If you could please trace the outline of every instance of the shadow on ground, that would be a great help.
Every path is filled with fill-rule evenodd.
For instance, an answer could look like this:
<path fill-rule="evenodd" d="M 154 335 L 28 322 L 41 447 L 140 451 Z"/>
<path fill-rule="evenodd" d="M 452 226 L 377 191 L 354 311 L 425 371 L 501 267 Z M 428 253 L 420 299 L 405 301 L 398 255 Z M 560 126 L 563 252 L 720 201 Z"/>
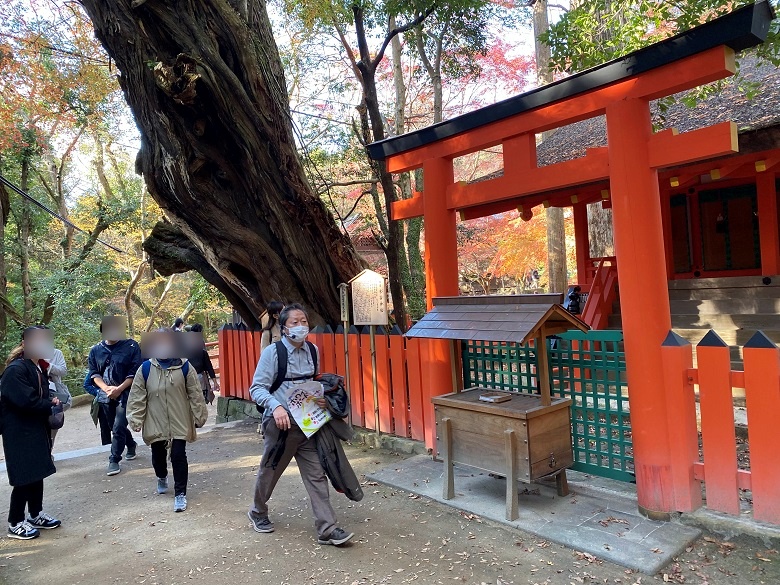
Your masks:
<path fill-rule="evenodd" d="M 353 545 L 339 549 L 316 545 L 306 492 L 293 465 L 281 480 L 270 504 L 277 531 L 266 536 L 253 532 L 246 517 L 262 441 L 252 424 L 212 430 L 188 449 L 191 466 L 188 510 L 180 515 L 172 512 L 172 495 L 156 496 L 148 448 L 140 448 L 138 460 L 124 463 L 121 475 L 105 477 L 105 453 L 58 461 L 58 473 L 46 482 L 46 509 L 63 520 L 63 527 L 27 543 L 0 538 L 0 583 L 91 584 L 130 584 L 167 585 L 189 583 L 232 584 L 245 582 L 279 584 L 498 583 L 646 583 L 653 578 L 663 582 L 663 574 L 647 577 L 582 552 L 574 551 L 521 531 L 510 529 L 408 492 L 366 481 L 364 501 L 356 504 L 335 493 L 333 503 L 344 527 L 357 532 Z M 667 568 L 666 580 L 690 583 L 780 583 L 780 556 L 750 542 L 729 544 L 701 539 Z M 352 446 L 347 451 L 358 473 L 364 474 L 400 464 L 401 455 Z M 0 502 L 8 502 L 9 488 L 4 476 L 0 485 Z"/>

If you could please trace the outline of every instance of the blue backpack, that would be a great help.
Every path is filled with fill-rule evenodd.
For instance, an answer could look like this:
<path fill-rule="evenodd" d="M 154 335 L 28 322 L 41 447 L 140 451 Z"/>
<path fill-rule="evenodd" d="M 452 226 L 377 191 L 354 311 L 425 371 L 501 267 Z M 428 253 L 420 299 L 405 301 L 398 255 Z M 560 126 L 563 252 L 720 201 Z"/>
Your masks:
<path fill-rule="evenodd" d="M 142 363 L 141 370 L 142 368 L 142 373 L 145 383 L 147 383 L 151 368 L 151 360 L 146 360 Z M 185 379 L 186 380 L 189 370 L 189 361 L 185 360 L 182 365 L 181 369 Z"/>

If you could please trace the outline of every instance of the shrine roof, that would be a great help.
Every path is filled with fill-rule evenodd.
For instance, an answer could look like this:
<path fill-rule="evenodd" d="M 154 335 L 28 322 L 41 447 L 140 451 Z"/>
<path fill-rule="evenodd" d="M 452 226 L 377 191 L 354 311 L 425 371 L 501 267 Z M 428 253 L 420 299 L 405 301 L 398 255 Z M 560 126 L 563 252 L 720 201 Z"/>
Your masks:
<path fill-rule="evenodd" d="M 540 294 L 538 295 L 474 296 L 440 297 L 433 300 L 434 307 L 427 313 L 406 333 L 407 337 L 461 340 L 471 340 L 524 343 L 535 337 L 543 324 L 549 335 L 573 329 L 587 331 L 590 327 L 561 306 L 562 294 Z"/>
<path fill-rule="evenodd" d="M 733 120 L 737 125 L 740 136 L 740 153 L 753 151 L 749 143 L 753 136 L 753 132 L 780 125 L 780 69 L 768 62 L 759 62 L 754 56 L 741 60 L 739 77 L 726 80 L 714 91 L 699 99 L 694 107 L 690 107 L 682 101 L 693 92 L 683 92 L 674 96 L 674 101 L 662 115 L 658 102 L 652 102 L 651 109 L 655 126 L 660 129 L 674 128 L 682 133 L 718 123 Z M 584 155 L 587 149 L 606 145 L 606 126 L 604 116 L 599 116 L 559 128 L 550 134 L 537 148 L 538 165 L 543 166 L 577 158 Z M 755 95 L 749 97 L 740 90 L 741 86 L 754 86 L 758 90 Z"/>
<path fill-rule="evenodd" d="M 419 130 L 373 143 L 368 146 L 370 156 L 376 160 L 383 160 L 387 157 L 432 143 L 528 111 L 609 85 L 718 46 L 728 46 L 737 52 L 761 44 L 766 37 L 774 14 L 767 0 L 760 0 L 754 4 L 750 4 L 709 22 L 614 60 L 483 108 Z"/>

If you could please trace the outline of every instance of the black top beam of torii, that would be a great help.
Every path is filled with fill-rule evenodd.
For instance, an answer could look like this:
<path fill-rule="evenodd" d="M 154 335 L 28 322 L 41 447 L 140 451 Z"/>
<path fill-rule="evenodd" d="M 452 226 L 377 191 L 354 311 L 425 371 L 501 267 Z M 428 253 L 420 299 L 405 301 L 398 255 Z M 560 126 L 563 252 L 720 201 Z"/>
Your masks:
<path fill-rule="evenodd" d="M 367 149 L 374 160 L 383 160 L 390 156 L 414 149 L 525 112 L 635 76 L 718 46 L 726 45 L 736 52 L 759 45 L 767 38 L 774 12 L 767 0 L 760 0 L 709 22 L 614 60 L 496 103 L 422 129 L 369 144 Z"/>

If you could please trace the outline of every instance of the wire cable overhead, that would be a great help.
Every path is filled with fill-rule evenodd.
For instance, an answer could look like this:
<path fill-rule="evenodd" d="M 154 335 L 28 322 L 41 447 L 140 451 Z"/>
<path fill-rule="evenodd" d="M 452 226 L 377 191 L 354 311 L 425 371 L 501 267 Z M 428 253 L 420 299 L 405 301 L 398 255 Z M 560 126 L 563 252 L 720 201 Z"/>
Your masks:
<path fill-rule="evenodd" d="M 90 236 L 90 233 L 77 226 L 61 215 L 37 200 L 0 174 L 0 183 L 4 184 L 22 197 L 29 201 L 53 217 L 59 220 L 64 224 L 83 234 Z M 125 253 L 124 250 L 118 248 L 96 237 L 97 242 L 110 249 L 120 253 Z"/>

